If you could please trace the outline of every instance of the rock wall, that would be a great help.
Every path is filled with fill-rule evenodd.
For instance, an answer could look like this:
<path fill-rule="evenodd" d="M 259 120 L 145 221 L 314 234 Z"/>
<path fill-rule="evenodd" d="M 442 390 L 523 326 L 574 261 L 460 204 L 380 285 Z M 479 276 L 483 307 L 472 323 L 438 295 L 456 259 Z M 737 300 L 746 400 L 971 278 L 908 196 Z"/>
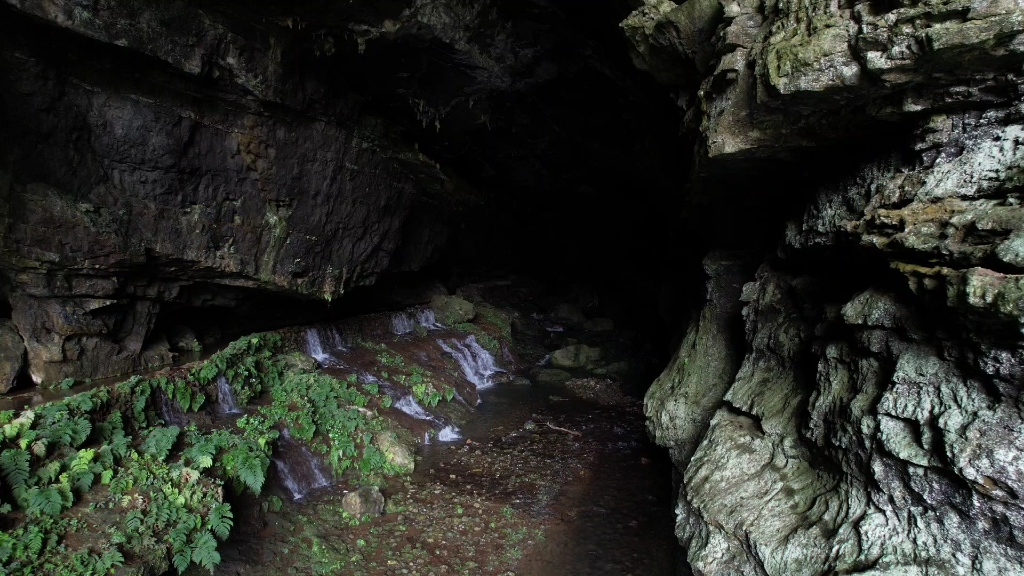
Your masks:
<path fill-rule="evenodd" d="M 149 6 L 127 1 L 99 3 L 11 1 L 0 13 L 0 263 L 15 325 L 26 343 L 30 375 L 37 382 L 120 374 L 170 360 L 168 349 L 151 330 L 162 305 L 171 302 L 193 305 L 231 304 L 241 290 L 271 291 L 298 298 L 333 299 L 389 270 L 416 270 L 430 262 L 445 241 L 452 183 L 440 167 L 398 137 L 396 130 L 367 112 L 353 94 L 332 87 L 327 78 L 294 53 L 296 41 L 282 23 L 262 24 L 179 1 Z"/>
<path fill-rule="evenodd" d="M 838 3 L 832 2 L 703 2 L 701 7 L 650 0 L 623 25 L 635 44 L 635 60 L 681 92 L 687 124 L 701 136 L 690 203 L 716 206 L 700 213 L 706 222 L 729 218 L 731 212 L 707 200 L 713 191 L 738 202 L 730 211 L 755 210 L 767 200 L 800 207 L 788 222 L 776 224 L 771 254 L 752 244 L 747 253 L 762 260 L 756 272 L 737 272 L 725 283 L 721 271 L 731 261 L 714 252 L 705 259 L 709 295 L 676 357 L 646 396 L 651 435 L 671 451 L 680 477 L 676 531 L 694 574 L 804 575 L 827 574 L 1014 574 L 1024 572 L 1024 466 L 1020 457 L 1024 428 L 1020 384 L 1024 368 L 1024 287 L 1022 187 L 1024 124 L 1020 79 L 1024 40 L 1024 7 L 1015 2 Z M 802 150 L 823 160 L 809 179 L 785 178 L 804 169 L 791 155 Z M 821 153 L 852 143 L 862 148 L 858 162 Z M 747 172 L 725 182 L 747 182 L 741 189 L 716 188 L 716 172 Z M 716 46 L 713 57 L 692 49 L 695 35 Z M 729 324 L 743 322 L 743 336 L 736 336 Z"/>

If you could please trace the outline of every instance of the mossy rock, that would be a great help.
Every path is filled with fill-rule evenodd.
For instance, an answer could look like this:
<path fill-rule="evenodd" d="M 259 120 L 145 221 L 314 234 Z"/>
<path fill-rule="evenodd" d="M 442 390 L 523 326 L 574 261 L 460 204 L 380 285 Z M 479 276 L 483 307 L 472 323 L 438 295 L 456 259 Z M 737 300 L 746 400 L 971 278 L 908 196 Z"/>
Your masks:
<path fill-rule="evenodd" d="M 305 354 L 300 352 L 293 352 L 288 354 L 284 354 L 277 357 L 277 360 L 284 370 L 286 372 L 299 374 L 308 373 L 316 371 L 317 367 L 316 361 L 312 358 Z"/>
<path fill-rule="evenodd" d="M 591 366 L 601 359 L 602 353 L 601 349 L 581 344 L 576 344 L 565 347 L 556 351 L 551 354 L 551 362 L 556 368 L 575 369 Z"/>
<path fill-rule="evenodd" d="M 369 517 L 378 517 L 383 513 L 385 502 L 384 498 L 379 489 L 375 486 L 364 486 L 356 490 L 345 495 L 342 500 L 342 506 L 345 512 L 358 519 Z"/>
<path fill-rule="evenodd" d="M 466 300 L 455 296 L 437 295 L 432 298 L 430 305 L 440 322 L 446 326 L 450 326 L 461 323 L 470 322 L 476 315 L 476 310 L 474 305 Z"/>
<path fill-rule="evenodd" d="M 389 463 L 399 468 L 408 473 L 412 472 L 415 466 L 414 453 L 414 444 L 410 441 L 404 441 L 401 437 L 393 431 L 378 432 L 374 437 L 373 444 L 382 452 Z"/>

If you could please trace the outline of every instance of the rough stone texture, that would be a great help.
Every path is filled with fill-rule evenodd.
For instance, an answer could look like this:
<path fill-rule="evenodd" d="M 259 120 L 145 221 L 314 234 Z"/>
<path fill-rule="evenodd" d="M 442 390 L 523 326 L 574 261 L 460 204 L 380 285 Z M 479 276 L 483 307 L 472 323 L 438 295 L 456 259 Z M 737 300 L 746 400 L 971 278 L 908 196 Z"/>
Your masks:
<path fill-rule="evenodd" d="M 171 360 L 165 353 L 146 351 L 162 304 L 231 305 L 239 288 L 331 299 L 390 270 L 413 270 L 425 265 L 445 239 L 443 198 L 452 188 L 451 179 L 412 146 L 402 143 L 383 122 L 361 111 L 357 101 L 284 56 L 294 39 L 285 23 L 272 24 L 269 35 L 251 35 L 244 18 L 231 19 L 179 1 L 150 6 L 126 1 L 97 3 L 11 1 L 3 10 L 0 46 L 0 126 L 4 126 L 0 150 L 0 267 L 10 289 L 13 318 L 26 341 L 31 375 L 36 382 L 120 374 Z M 16 11 L 32 14 L 44 23 L 17 16 Z"/>
<path fill-rule="evenodd" d="M 393 432 L 380 432 L 374 436 L 374 445 L 382 452 L 389 463 L 411 473 L 415 466 L 414 451 L 415 445 L 400 438 Z"/>
<path fill-rule="evenodd" d="M 681 474 L 676 531 L 696 574 L 1007 574 L 1024 572 L 1024 509 L 1019 500 L 1024 481 L 1020 448 L 1024 432 L 1019 382 L 1024 373 L 1024 276 L 1012 259 L 1024 223 L 1016 213 L 1020 190 L 1021 110 L 1017 106 L 923 118 L 914 131 L 915 141 L 905 156 L 868 162 L 856 174 L 821 187 L 800 219 L 787 224 L 779 255 L 767 259 L 752 282 L 721 296 L 734 310 L 744 302 L 745 342 L 729 341 L 703 319 L 723 306 L 711 289 L 700 320 L 693 322 L 676 358 L 648 394 L 645 407 L 657 442 L 669 447 Z M 730 375 L 731 360 L 744 351 L 738 371 Z"/>
<path fill-rule="evenodd" d="M 1024 7 L 1019 2 L 976 0 L 839 4 L 815 0 L 721 1 L 718 12 L 702 4 L 647 0 L 623 25 L 638 64 L 675 89 L 686 125 L 698 142 L 689 197 L 691 223 L 709 246 L 726 245 L 763 256 L 755 229 L 769 230 L 780 250 L 764 260 L 753 279 L 737 273 L 726 286 L 712 273 L 704 309 L 690 323 L 676 357 L 650 390 L 645 405 L 651 433 L 673 456 L 680 480 L 676 531 L 694 574 L 795 575 L 835 574 L 1014 574 L 1024 572 L 1021 435 L 1024 431 L 1019 383 L 1024 375 L 1024 214 L 1020 208 L 1024 174 L 1024 112 L 1020 78 L 1024 52 Z M 750 208 L 789 206 L 804 215 L 783 226 L 767 211 Z M 743 305 L 743 336 L 728 329 Z M 694 37 L 709 41 L 712 56 L 694 49 Z"/>
<path fill-rule="evenodd" d="M 733 202 L 770 207 L 785 200 L 802 178 L 811 178 L 842 163 L 831 149 L 852 159 L 898 145 L 903 122 L 917 122 L 922 116 L 956 113 L 964 109 L 1011 105 L 1019 99 L 1021 63 L 1024 59 L 1024 7 L 1012 0 L 956 0 L 835 3 L 822 0 L 689 0 L 678 5 L 670 0 L 646 0 L 622 25 L 639 65 L 673 88 L 687 127 L 698 134 L 690 200 L 695 205 L 713 204 L 727 211 Z M 690 225 L 713 233 L 717 227 L 733 232 L 753 227 L 743 219 L 736 227 L 701 210 L 692 210 Z M 826 162 L 792 161 L 800 154 L 826 158 Z"/>
<path fill-rule="evenodd" d="M 361 519 L 365 517 L 378 517 L 383 513 L 385 502 L 384 498 L 379 489 L 375 486 L 364 486 L 355 491 L 347 493 L 342 499 L 342 508 L 349 514 L 357 519 Z"/>
<path fill-rule="evenodd" d="M 23 339 L 12 322 L 7 319 L 0 319 L 0 393 L 7 392 L 16 383 L 16 379 L 23 367 L 25 355 L 25 347 Z"/>
<path fill-rule="evenodd" d="M 574 344 L 552 352 L 551 357 L 551 364 L 557 368 L 568 369 L 575 369 L 589 367 L 602 358 L 602 349 L 581 344 Z"/>
<path fill-rule="evenodd" d="M 476 309 L 472 303 L 459 297 L 446 295 L 436 295 L 431 299 L 430 304 L 436 315 L 438 320 L 444 325 L 451 326 L 455 324 L 469 322 L 476 316 Z"/>

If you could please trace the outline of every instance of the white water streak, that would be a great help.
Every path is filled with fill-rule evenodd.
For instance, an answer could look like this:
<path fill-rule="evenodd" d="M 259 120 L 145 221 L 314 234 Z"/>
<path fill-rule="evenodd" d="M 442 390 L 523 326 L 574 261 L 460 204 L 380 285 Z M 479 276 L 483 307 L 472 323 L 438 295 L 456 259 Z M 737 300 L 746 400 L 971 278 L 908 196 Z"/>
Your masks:
<path fill-rule="evenodd" d="M 470 335 L 463 340 L 452 339 L 447 341 L 439 339 L 438 343 L 443 349 L 454 357 L 459 364 L 465 378 L 474 384 L 478 390 L 484 389 L 491 386 L 490 378 L 493 374 L 504 371 L 497 367 L 495 359 L 491 354 L 478 343 L 474 335 Z"/>
<path fill-rule="evenodd" d="M 238 414 L 243 412 L 238 406 L 231 385 L 223 375 L 217 377 L 217 388 L 218 392 L 217 405 L 218 411 L 223 414 Z"/>

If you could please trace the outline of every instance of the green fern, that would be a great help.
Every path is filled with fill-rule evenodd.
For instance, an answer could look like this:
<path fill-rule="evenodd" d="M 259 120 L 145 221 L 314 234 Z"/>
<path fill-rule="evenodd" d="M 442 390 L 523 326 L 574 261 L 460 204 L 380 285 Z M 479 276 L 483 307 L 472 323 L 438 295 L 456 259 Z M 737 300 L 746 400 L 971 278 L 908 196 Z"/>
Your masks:
<path fill-rule="evenodd" d="M 54 516 L 59 515 L 63 508 L 63 498 L 59 490 L 53 486 L 49 486 L 42 488 L 33 488 L 28 491 L 28 504 L 27 513 L 32 517 Z"/>
<path fill-rule="evenodd" d="M 165 460 L 173 447 L 180 432 L 180 428 L 176 426 L 164 427 L 150 429 L 141 447 L 142 451 L 146 454 L 156 459 L 161 461 Z"/>
<path fill-rule="evenodd" d="M 215 567 L 220 563 L 221 559 L 220 554 L 216 551 L 217 545 L 216 539 L 210 533 L 203 531 L 196 539 L 193 543 L 191 549 L 191 558 L 192 562 L 212 572 Z"/>
<path fill-rule="evenodd" d="M 221 504 L 212 508 L 207 518 L 208 528 L 221 540 L 226 540 L 233 525 L 233 516 L 229 504 Z"/>
<path fill-rule="evenodd" d="M 16 489 L 25 486 L 30 477 L 30 455 L 24 450 L 11 448 L 3 451 L 0 455 L 0 470 L 3 474 L 4 478 L 11 487 Z"/>
<path fill-rule="evenodd" d="M 186 412 L 189 410 L 192 404 L 192 392 L 187 383 L 179 381 L 177 385 L 176 385 L 174 397 L 181 409 Z"/>
<path fill-rule="evenodd" d="M 125 528 L 131 532 L 139 532 L 144 524 L 144 517 L 141 511 L 137 510 L 133 510 L 126 515 L 125 524 Z"/>

